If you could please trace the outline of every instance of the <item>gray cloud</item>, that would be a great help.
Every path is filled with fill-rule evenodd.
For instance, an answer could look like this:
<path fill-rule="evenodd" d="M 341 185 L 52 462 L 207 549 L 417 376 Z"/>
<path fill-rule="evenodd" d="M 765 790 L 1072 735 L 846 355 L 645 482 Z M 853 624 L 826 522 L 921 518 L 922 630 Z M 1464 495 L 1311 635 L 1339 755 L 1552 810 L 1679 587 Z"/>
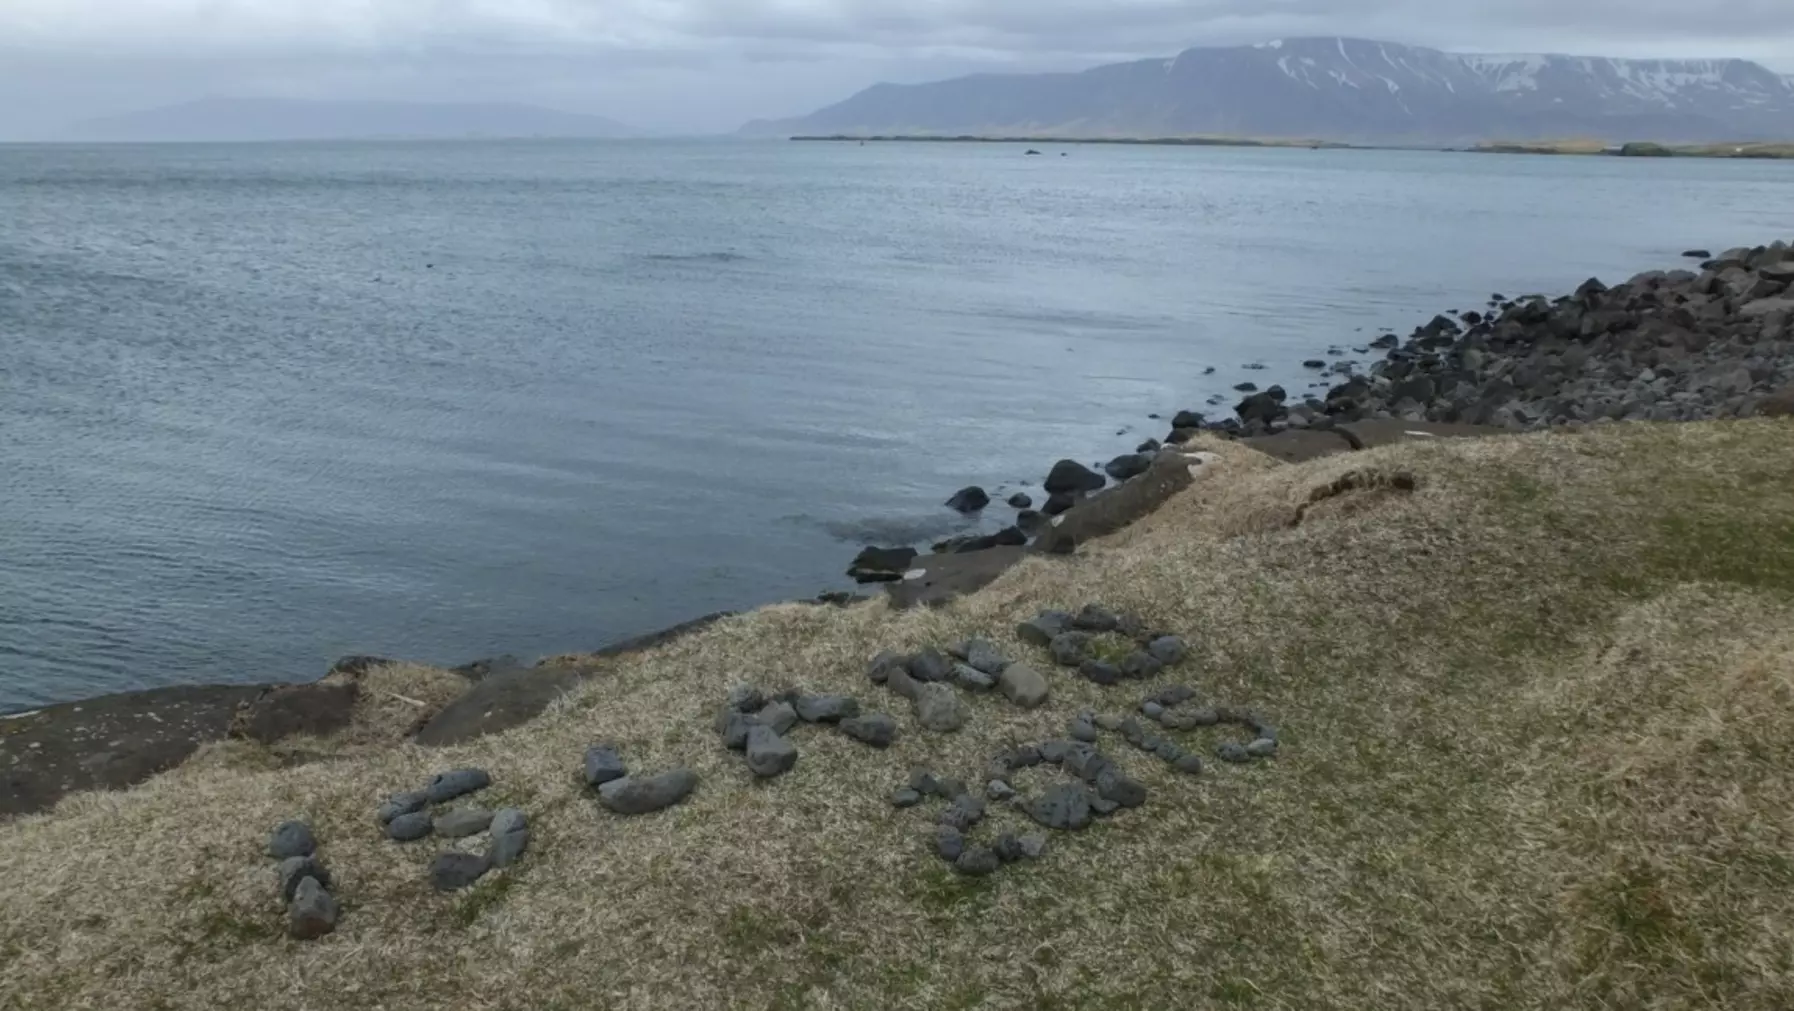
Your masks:
<path fill-rule="evenodd" d="M 1794 3 L 1787 0 L 377 0 L 0 0 L 0 95 L 28 95 L 32 101 L 0 103 L 0 136 L 42 132 L 67 119 L 211 94 L 524 100 L 678 129 L 724 130 L 749 117 L 801 112 L 879 80 L 919 80 L 973 71 L 1075 68 L 1106 61 L 1170 54 L 1189 45 L 1235 43 L 1296 34 L 1352 34 L 1462 50 L 1583 52 L 1608 55 L 1744 57 L 1794 73 Z"/>

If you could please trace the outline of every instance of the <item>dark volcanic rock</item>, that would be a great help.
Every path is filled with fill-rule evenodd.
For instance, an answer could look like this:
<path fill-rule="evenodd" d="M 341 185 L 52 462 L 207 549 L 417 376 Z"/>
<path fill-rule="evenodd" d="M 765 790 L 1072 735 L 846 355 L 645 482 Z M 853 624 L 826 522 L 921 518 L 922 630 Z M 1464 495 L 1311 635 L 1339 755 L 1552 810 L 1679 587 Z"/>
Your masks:
<path fill-rule="evenodd" d="M 446 812 L 437 816 L 434 820 L 434 833 L 447 838 L 462 838 L 486 831 L 493 817 L 492 811 L 476 808 L 465 808 Z"/>
<path fill-rule="evenodd" d="M 774 778 L 790 771 L 795 765 L 798 758 L 797 749 L 791 742 L 764 726 L 756 726 L 749 731 L 745 750 L 748 767 L 757 776 L 763 778 Z"/>
<path fill-rule="evenodd" d="M 526 819 L 522 811 L 514 808 L 505 808 L 496 813 L 491 823 L 488 856 L 493 866 L 501 868 L 510 866 L 518 860 L 527 849 L 530 836 Z"/>
<path fill-rule="evenodd" d="M 1025 510 L 1030 509 L 1033 505 L 1033 500 L 1031 496 L 1023 492 L 1018 492 L 1011 495 L 1007 500 L 1007 504 L 1011 507 L 1018 510 Z"/>
<path fill-rule="evenodd" d="M 892 670 L 907 670 L 908 658 L 891 650 L 883 650 L 874 657 L 868 668 L 868 678 L 876 684 L 885 684 Z"/>
<path fill-rule="evenodd" d="M 491 869 L 493 863 L 488 856 L 457 852 L 445 852 L 436 857 L 430 868 L 430 880 L 436 891 L 451 892 L 471 886 Z"/>
<path fill-rule="evenodd" d="M 1049 495 L 1061 493 L 1074 494 L 1082 492 L 1086 493 L 1099 490 L 1106 485 L 1105 479 L 1077 461 L 1069 459 L 1061 459 L 1052 468 L 1045 482 L 1044 486 Z"/>
<path fill-rule="evenodd" d="M 599 789 L 600 803 L 614 813 L 625 815 L 647 814 L 676 804 L 685 799 L 696 788 L 698 776 L 689 769 L 677 769 L 654 776 L 629 776 L 603 784 Z"/>
<path fill-rule="evenodd" d="M 1082 662 L 1078 668 L 1081 675 L 1092 683 L 1104 686 L 1111 686 L 1119 683 L 1123 678 L 1122 672 L 1116 665 L 1095 659 L 1087 659 Z"/>
<path fill-rule="evenodd" d="M 385 827 L 386 834 L 392 840 L 402 842 L 414 841 L 429 836 L 433 830 L 433 818 L 428 811 L 416 811 L 394 817 Z"/>
<path fill-rule="evenodd" d="M 952 668 L 947 658 L 938 650 L 931 646 L 926 647 L 909 657 L 906 666 L 911 677 L 920 682 L 942 682 L 950 679 Z"/>
<path fill-rule="evenodd" d="M 1035 617 L 1019 624 L 1017 628 L 1018 637 L 1031 645 L 1042 647 L 1048 647 L 1054 638 L 1070 629 L 1072 617 L 1068 612 L 1048 610 L 1042 612 Z"/>
<path fill-rule="evenodd" d="M 1077 667 L 1088 657 L 1091 647 L 1091 636 L 1087 633 L 1079 631 L 1068 631 L 1055 636 L 1048 646 L 1055 662 L 1062 666 Z"/>
<path fill-rule="evenodd" d="M 1188 650 L 1187 644 L 1180 636 L 1166 635 L 1152 639 L 1148 646 L 1148 650 L 1155 659 L 1167 666 L 1175 665 L 1181 662 L 1187 654 Z"/>
<path fill-rule="evenodd" d="M 965 850 L 965 840 L 961 831 L 950 825 L 943 824 L 936 826 L 934 839 L 936 853 L 942 859 L 950 863 L 956 862 Z"/>
<path fill-rule="evenodd" d="M 612 745 L 592 745 L 584 754 L 583 769 L 585 781 L 589 786 L 596 787 L 627 775 L 627 769 L 620 755 Z M 745 720 L 736 709 L 733 714 L 737 720 Z"/>
<path fill-rule="evenodd" d="M 316 879 L 317 883 L 327 889 L 332 885 L 331 875 L 322 863 L 312 856 L 294 856 L 281 861 L 277 869 L 280 895 L 284 902 L 291 902 L 301 882 L 307 878 Z"/>
<path fill-rule="evenodd" d="M 976 486 L 969 486 L 955 493 L 946 503 L 948 507 L 960 512 L 968 514 L 982 511 L 990 502 L 990 498 L 983 488 Z"/>
<path fill-rule="evenodd" d="M 1151 458 L 1144 454 L 1137 453 L 1118 456 L 1110 460 L 1103 468 L 1106 474 L 1115 481 L 1125 481 L 1147 471 L 1151 464 Z"/>
<path fill-rule="evenodd" d="M 839 725 L 841 732 L 852 739 L 876 748 L 887 748 L 894 740 L 897 733 L 897 724 L 892 716 L 882 713 L 872 713 L 842 720 Z"/>
<path fill-rule="evenodd" d="M 966 847 L 955 862 L 955 869 L 959 874 L 976 877 L 992 874 L 999 868 L 1001 861 L 995 852 L 989 848 L 981 846 Z"/>
<path fill-rule="evenodd" d="M 1096 633 L 1116 631 L 1120 623 L 1119 617 L 1113 612 L 1097 604 L 1088 604 L 1072 618 L 1072 627 L 1077 630 Z"/>
<path fill-rule="evenodd" d="M 435 775 L 424 788 L 430 803 L 444 803 L 486 788 L 492 782 L 486 770 L 471 767 L 457 769 Z"/>
<path fill-rule="evenodd" d="M 307 824 L 301 821 L 293 820 L 281 823 L 272 833 L 267 848 L 267 855 L 278 860 L 283 860 L 293 857 L 311 856 L 316 850 L 316 841 L 311 829 Z"/>
<path fill-rule="evenodd" d="M 907 547 L 881 548 L 869 546 L 860 551 L 851 564 L 847 575 L 862 583 L 900 580 L 919 554 L 914 549 Z"/>
<path fill-rule="evenodd" d="M 1088 826 L 1091 817 L 1090 796 L 1085 787 L 1074 784 L 1060 784 L 1050 788 L 1041 796 L 1030 802 L 1025 809 L 1028 816 L 1044 827 L 1060 830 L 1080 830 Z"/>
<path fill-rule="evenodd" d="M 971 666 L 988 674 L 999 675 L 1009 666 L 1010 662 L 998 649 L 994 643 L 982 638 L 974 638 L 968 641 L 964 660 Z"/>
<path fill-rule="evenodd" d="M 1017 663 L 1008 665 L 998 679 L 998 688 L 1013 704 L 1025 709 L 1033 709 L 1044 703 L 1048 699 L 1050 688 L 1045 677 L 1028 665 Z"/>
<path fill-rule="evenodd" d="M 288 912 L 287 935 L 296 940 L 313 940 L 334 931 L 338 921 L 339 909 L 334 899 L 319 881 L 311 877 L 306 877 L 299 882 Z"/>
<path fill-rule="evenodd" d="M 1154 678 L 1161 672 L 1163 665 L 1154 655 L 1143 651 L 1135 651 L 1124 657 L 1119 666 L 1121 673 L 1125 677 L 1137 680 L 1144 680 Z"/>
<path fill-rule="evenodd" d="M 834 694 L 800 696 L 793 702 L 797 717 L 808 723 L 835 723 L 859 715 L 860 705 L 857 699 L 847 696 Z"/>
<path fill-rule="evenodd" d="M 1060 492 L 1049 495 L 1041 510 L 1047 517 L 1054 517 L 1065 513 L 1075 507 L 1083 497 L 1081 493 Z"/>

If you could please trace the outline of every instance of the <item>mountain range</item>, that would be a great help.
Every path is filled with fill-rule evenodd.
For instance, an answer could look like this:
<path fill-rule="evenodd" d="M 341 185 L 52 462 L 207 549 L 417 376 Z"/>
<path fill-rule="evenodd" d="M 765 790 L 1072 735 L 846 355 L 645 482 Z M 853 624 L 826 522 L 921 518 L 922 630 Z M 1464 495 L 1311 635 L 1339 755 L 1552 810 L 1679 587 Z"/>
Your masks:
<path fill-rule="evenodd" d="M 1734 140 L 1794 140 L 1794 80 L 1742 59 L 1642 60 L 1574 56 L 1462 54 L 1380 41 L 1329 37 L 1284 39 L 1247 46 L 1191 48 L 1172 58 L 1106 65 L 1075 73 L 983 74 L 917 85 L 880 84 L 804 117 L 751 123 L 741 131 L 749 135 L 974 135 L 1096 137 L 1216 136 L 1308 139 L 1354 143 L 1441 144 L 1569 138 L 1703 142 Z"/>
<path fill-rule="evenodd" d="M 271 98 L 211 98 L 84 121 L 66 130 L 62 139 L 86 141 L 199 141 L 220 142 L 390 138 L 399 139 L 522 138 L 530 137 L 601 138 L 641 136 L 643 132 L 606 118 L 513 103 L 446 103 L 370 101 L 325 101 Z"/>

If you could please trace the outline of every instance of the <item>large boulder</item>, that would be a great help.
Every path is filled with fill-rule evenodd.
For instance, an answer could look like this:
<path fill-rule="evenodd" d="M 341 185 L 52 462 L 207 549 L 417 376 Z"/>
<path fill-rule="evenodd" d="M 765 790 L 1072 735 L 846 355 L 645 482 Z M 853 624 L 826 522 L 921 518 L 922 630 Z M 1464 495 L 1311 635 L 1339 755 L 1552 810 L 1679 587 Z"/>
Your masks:
<path fill-rule="evenodd" d="M 1136 453 L 1118 456 L 1109 461 L 1104 468 L 1106 474 L 1112 479 L 1118 482 L 1123 482 L 1145 472 L 1151 466 L 1152 458 L 1146 454 Z"/>
<path fill-rule="evenodd" d="M 984 509 L 990 502 L 989 494 L 982 488 L 977 486 L 969 486 L 957 492 L 945 503 L 948 507 L 964 514 L 976 513 Z"/>
<path fill-rule="evenodd" d="M 917 557 L 918 551 L 909 547 L 883 548 L 868 546 L 860 551 L 851 564 L 847 575 L 861 583 L 894 581 L 902 579 L 904 574 Z"/>
<path fill-rule="evenodd" d="M 1069 494 L 1085 493 L 1099 490 L 1105 486 L 1106 482 L 1105 478 L 1077 461 L 1069 459 L 1060 459 L 1052 468 L 1044 484 L 1045 490 L 1050 494 L 1064 493 Z"/>

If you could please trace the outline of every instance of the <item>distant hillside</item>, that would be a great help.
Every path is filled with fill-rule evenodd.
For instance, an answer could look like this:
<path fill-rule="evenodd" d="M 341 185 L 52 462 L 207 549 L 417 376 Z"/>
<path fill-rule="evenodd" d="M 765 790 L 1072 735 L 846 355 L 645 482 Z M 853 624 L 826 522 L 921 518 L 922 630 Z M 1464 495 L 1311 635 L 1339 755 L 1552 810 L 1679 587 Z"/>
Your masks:
<path fill-rule="evenodd" d="M 422 103 L 371 101 L 319 101 L 269 98 L 213 98 L 79 122 L 64 133 L 66 139 L 93 141 L 252 141 L 396 138 L 419 139 L 553 137 L 604 138 L 638 136 L 643 132 L 606 118 L 511 103 Z"/>
<path fill-rule="evenodd" d="M 1360 143 L 1460 144 L 1496 138 L 1515 140 L 1577 136 L 1619 141 L 1641 139 L 1683 142 L 1794 138 L 1794 81 L 1744 60 L 1632 60 L 1552 55 L 1468 55 L 1376 41 L 1336 38 L 1300 38 L 1239 47 L 1189 49 L 1174 58 L 1108 65 L 1077 73 L 979 75 L 920 85 L 881 84 L 805 117 L 748 124 L 742 131 L 752 135 L 827 134 L 974 134 L 1086 136 L 1184 136 L 1296 137 Z"/>

